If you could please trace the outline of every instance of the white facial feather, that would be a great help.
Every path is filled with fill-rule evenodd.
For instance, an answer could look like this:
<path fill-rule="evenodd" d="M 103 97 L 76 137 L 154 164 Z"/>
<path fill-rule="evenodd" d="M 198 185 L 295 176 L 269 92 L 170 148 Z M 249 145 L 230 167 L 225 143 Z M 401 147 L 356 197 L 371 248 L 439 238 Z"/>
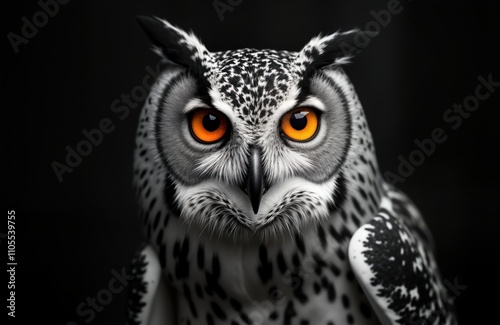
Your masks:
<path fill-rule="evenodd" d="M 328 217 L 328 205 L 335 204 L 332 194 L 338 185 L 335 178 L 322 184 L 316 184 L 301 178 L 291 177 L 281 183 L 275 184 L 263 195 L 260 208 L 256 215 L 253 210 L 246 194 L 237 187 L 217 181 L 211 180 L 204 181 L 194 186 L 177 185 L 177 193 L 176 200 L 182 208 L 180 216 L 184 223 L 201 225 L 201 231 L 207 227 L 213 232 L 227 236 L 228 232 L 227 226 L 233 227 L 233 221 L 245 226 L 245 230 L 231 228 L 231 233 L 238 238 L 250 239 L 256 236 L 262 240 L 267 240 L 278 234 L 284 235 L 282 230 L 291 231 L 299 231 L 310 224 L 314 224 Z M 275 223 L 275 219 L 280 217 L 283 212 L 287 217 L 284 222 Z M 294 196 L 301 197 L 301 201 L 293 200 Z M 280 226 L 276 229 L 275 224 Z"/>

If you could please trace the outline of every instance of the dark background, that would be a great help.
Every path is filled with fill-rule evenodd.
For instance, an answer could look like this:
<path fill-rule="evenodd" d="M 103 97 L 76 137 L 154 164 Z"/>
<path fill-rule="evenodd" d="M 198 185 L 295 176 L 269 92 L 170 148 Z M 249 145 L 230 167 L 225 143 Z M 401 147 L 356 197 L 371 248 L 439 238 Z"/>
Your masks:
<path fill-rule="evenodd" d="M 6 36 L 10 31 L 20 35 L 23 15 L 30 20 L 40 8 L 35 0 L 5 4 L 1 14 L 4 27 L 2 120 L 4 125 L 3 196 L 6 210 L 16 209 L 17 220 L 17 322 L 34 319 L 55 324 L 86 323 L 75 311 L 78 305 L 107 287 L 112 277 L 111 270 L 126 266 L 143 238 L 131 184 L 133 147 L 139 107 L 123 120 L 110 110 L 111 102 L 141 84 L 147 65 L 154 67 L 159 59 L 149 50 L 150 44 L 134 18 L 138 14 L 157 15 L 185 29 L 193 29 L 211 51 L 248 47 L 298 50 L 317 34 L 362 27 L 374 19 L 370 12 L 386 9 L 388 1 L 316 1 L 293 1 L 269 2 L 244 0 L 220 19 L 211 1 L 73 1 L 59 7 L 59 12 L 15 54 Z M 500 81 L 499 60 L 500 5 L 494 1 L 447 2 L 439 4 L 401 0 L 402 10 L 346 69 L 357 89 L 373 134 L 382 171 L 397 171 L 399 154 L 406 158 L 415 147 L 414 140 L 428 138 L 436 127 L 444 128 L 448 137 L 400 187 L 417 203 L 434 235 L 443 278 L 467 286 L 455 299 L 461 324 L 481 324 L 497 319 L 498 281 L 499 173 L 499 88 L 455 131 L 443 119 L 443 113 L 475 92 L 479 75 Z M 115 128 L 71 174 L 66 174 L 60 184 L 51 168 L 52 161 L 64 162 L 67 144 L 74 148 L 83 139 L 82 130 L 95 128 L 105 116 L 113 121 Z M 123 292 L 114 296 L 110 304 L 95 316 L 94 324 L 124 324 L 125 296 Z M 2 300 L 7 291 L 1 283 Z M 6 247 L 2 241 L 2 259 Z M 2 316 L 8 312 L 2 306 Z M 4 233 L 5 221 L 0 224 Z"/>

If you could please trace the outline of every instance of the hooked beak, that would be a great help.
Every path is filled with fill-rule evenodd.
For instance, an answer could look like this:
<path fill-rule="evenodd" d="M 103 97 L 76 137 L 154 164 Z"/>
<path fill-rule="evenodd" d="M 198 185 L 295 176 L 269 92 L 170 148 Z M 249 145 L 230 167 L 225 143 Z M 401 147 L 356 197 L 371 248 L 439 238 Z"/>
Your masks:
<path fill-rule="evenodd" d="M 257 214 L 259 209 L 261 199 L 263 192 L 263 178 L 261 160 L 261 153 L 259 148 L 251 145 L 250 149 L 249 162 L 249 166 L 246 183 L 247 187 L 247 194 L 250 200 L 254 213 Z"/>

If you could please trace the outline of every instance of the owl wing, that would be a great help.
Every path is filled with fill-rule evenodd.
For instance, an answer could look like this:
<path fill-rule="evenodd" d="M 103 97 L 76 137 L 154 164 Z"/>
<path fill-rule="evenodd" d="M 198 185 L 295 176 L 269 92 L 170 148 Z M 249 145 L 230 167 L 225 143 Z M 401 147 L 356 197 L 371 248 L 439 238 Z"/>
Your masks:
<path fill-rule="evenodd" d="M 131 266 L 131 274 L 134 278 L 130 284 L 129 289 L 127 312 L 127 325 L 138 325 L 175 324 L 175 320 L 172 296 L 163 276 L 161 265 L 155 252 L 151 246 L 145 246 L 137 255 L 133 260 Z"/>
<path fill-rule="evenodd" d="M 382 324 L 456 324 L 452 303 L 452 298 L 448 296 L 440 277 L 436 264 L 430 235 L 426 226 L 417 210 L 407 197 L 397 190 L 388 188 L 388 196 L 382 199 L 381 208 L 375 217 L 356 231 L 350 241 L 349 248 L 349 260 L 354 273 L 360 285 L 367 296 L 374 310 Z"/>

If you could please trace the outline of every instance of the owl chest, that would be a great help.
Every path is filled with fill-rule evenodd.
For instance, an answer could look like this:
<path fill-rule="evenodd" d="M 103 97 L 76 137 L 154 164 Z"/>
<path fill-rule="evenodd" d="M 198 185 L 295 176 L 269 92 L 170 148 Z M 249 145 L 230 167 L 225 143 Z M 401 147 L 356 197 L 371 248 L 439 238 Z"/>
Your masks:
<path fill-rule="evenodd" d="M 167 280 L 176 290 L 180 298 L 192 298 L 198 300 L 211 299 L 224 301 L 232 299 L 242 303 L 248 302 L 258 299 L 269 299 L 269 288 L 277 276 L 278 268 L 269 256 L 267 263 L 263 264 L 258 247 L 239 246 L 234 244 L 215 242 L 207 242 L 198 236 L 187 234 L 181 237 L 166 239 L 165 247 L 171 247 L 160 252 L 165 260 L 164 271 Z M 282 284 L 286 286 L 286 281 Z"/>
<path fill-rule="evenodd" d="M 230 319 L 242 324 L 249 320 L 256 324 L 267 324 L 282 323 L 285 317 L 297 317 L 301 315 L 326 324 L 328 319 L 355 317 L 359 312 L 360 304 L 369 309 L 364 296 L 359 290 L 346 258 L 342 252 L 348 248 L 345 244 L 329 241 L 331 247 L 324 252 L 329 256 L 313 253 L 316 243 L 305 240 L 304 247 L 298 248 L 294 240 L 280 246 L 240 245 L 216 242 L 208 243 L 198 236 L 181 235 L 176 231 L 177 236 L 172 235 L 167 243 L 165 274 L 177 297 L 180 320 L 189 320 L 193 325 L 198 320 L 206 324 L 206 317 L 213 318 L 215 324 L 230 324 Z"/>

